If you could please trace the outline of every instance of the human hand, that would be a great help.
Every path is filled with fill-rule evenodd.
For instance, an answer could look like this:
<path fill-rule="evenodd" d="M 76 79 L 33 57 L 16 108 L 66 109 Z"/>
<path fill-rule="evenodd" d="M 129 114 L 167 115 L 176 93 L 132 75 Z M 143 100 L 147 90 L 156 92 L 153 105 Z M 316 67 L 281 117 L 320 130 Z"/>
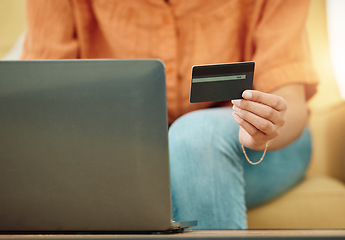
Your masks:
<path fill-rule="evenodd" d="M 245 99 L 232 100 L 233 108 L 233 117 L 240 126 L 239 135 L 239 140 L 242 145 L 253 150 L 264 150 L 267 142 L 278 136 L 281 128 L 286 123 L 286 118 L 287 102 L 281 97 L 276 95 L 253 90 L 245 90 L 241 96 Z"/>

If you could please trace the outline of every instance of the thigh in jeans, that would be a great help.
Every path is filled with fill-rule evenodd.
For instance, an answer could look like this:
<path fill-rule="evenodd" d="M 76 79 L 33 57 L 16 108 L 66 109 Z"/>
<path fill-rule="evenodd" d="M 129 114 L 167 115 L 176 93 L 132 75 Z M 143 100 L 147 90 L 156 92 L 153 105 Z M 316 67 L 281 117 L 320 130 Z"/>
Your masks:
<path fill-rule="evenodd" d="M 251 208 L 267 202 L 282 194 L 292 188 L 302 180 L 309 165 L 311 153 L 311 140 L 309 130 L 306 128 L 301 137 L 291 144 L 283 149 L 276 151 L 267 153 L 264 159 L 260 164 L 253 166 L 246 162 L 243 164 L 244 168 L 245 190 L 245 196 L 247 208 Z M 261 158 L 262 152 L 247 149 L 246 151 L 250 159 L 255 161 Z"/>

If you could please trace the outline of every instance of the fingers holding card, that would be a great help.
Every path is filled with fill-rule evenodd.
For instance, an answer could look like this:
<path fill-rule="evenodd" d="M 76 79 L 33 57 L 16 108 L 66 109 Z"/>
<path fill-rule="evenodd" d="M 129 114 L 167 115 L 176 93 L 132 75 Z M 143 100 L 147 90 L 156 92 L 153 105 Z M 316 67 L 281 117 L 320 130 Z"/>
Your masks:
<path fill-rule="evenodd" d="M 239 135 L 242 144 L 253 149 L 260 150 L 265 147 L 266 143 L 276 137 L 277 137 L 280 131 L 281 127 L 285 125 L 286 117 L 287 104 L 285 100 L 279 96 L 272 94 L 265 93 L 257 91 L 246 91 L 243 95 L 244 99 L 240 100 L 232 100 L 234 113 L 233 114 L 235 120 L 241 127 Z"/>
<path fill-rule="evenodd" d="M 234 113 L 233 114 L 235 121 L 240 125 L 239 138 L 240 142 L 245 146 L 253 149 L 260 150 L 264 149 L 268 141 L 276 137 L 279 133 L 280 129 L 285 123 L 285 114 L 287 107 L 285 100 L 278 96 L 253 90 L 251 90 L 253 86 L 254 69 L 255 65 L 254 62 L 241 62 L 237 63 L 205 65 L 194 66 L 192 70 L 192 74 L 190 98 L 190 103 L 217 101 L 232 101 Z"/>

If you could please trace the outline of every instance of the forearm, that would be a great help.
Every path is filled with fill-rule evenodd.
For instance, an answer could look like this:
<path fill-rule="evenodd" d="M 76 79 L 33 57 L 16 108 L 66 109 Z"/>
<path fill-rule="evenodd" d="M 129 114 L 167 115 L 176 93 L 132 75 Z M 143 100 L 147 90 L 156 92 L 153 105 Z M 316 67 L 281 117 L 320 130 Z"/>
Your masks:
<path fill-rule="evenodd" d="M 273 151 L 278 150 L 290 144 L 298 138 L 303 132 L 307 124 L 308 118 L 308 111 L 307 104 L 305 100 L 304 88 L 303 85 L 292 85 L 286 86 L 277 90 L 271 93 L 280 96 L 285 99 L 287 103 L 286 120 L 285 124 L 281 128 L 278 136 L 269 141 L 269 146 L 268 150 Z"/>

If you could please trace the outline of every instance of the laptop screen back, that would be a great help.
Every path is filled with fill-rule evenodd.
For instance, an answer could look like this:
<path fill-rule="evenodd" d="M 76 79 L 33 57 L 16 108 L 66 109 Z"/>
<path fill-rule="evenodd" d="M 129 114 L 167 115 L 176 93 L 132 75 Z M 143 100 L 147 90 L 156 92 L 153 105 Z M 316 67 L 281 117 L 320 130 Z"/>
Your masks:
<path fill-rule="evenodd" d="M 0 231 L 133 231 L 164 230 L 170 227 L 171 213 L 169 174 L 165 81 L 164 65 L 158 60 L 53 60 L 51 61 L 20 61 L 0 62 L 0 198 Z"/>

